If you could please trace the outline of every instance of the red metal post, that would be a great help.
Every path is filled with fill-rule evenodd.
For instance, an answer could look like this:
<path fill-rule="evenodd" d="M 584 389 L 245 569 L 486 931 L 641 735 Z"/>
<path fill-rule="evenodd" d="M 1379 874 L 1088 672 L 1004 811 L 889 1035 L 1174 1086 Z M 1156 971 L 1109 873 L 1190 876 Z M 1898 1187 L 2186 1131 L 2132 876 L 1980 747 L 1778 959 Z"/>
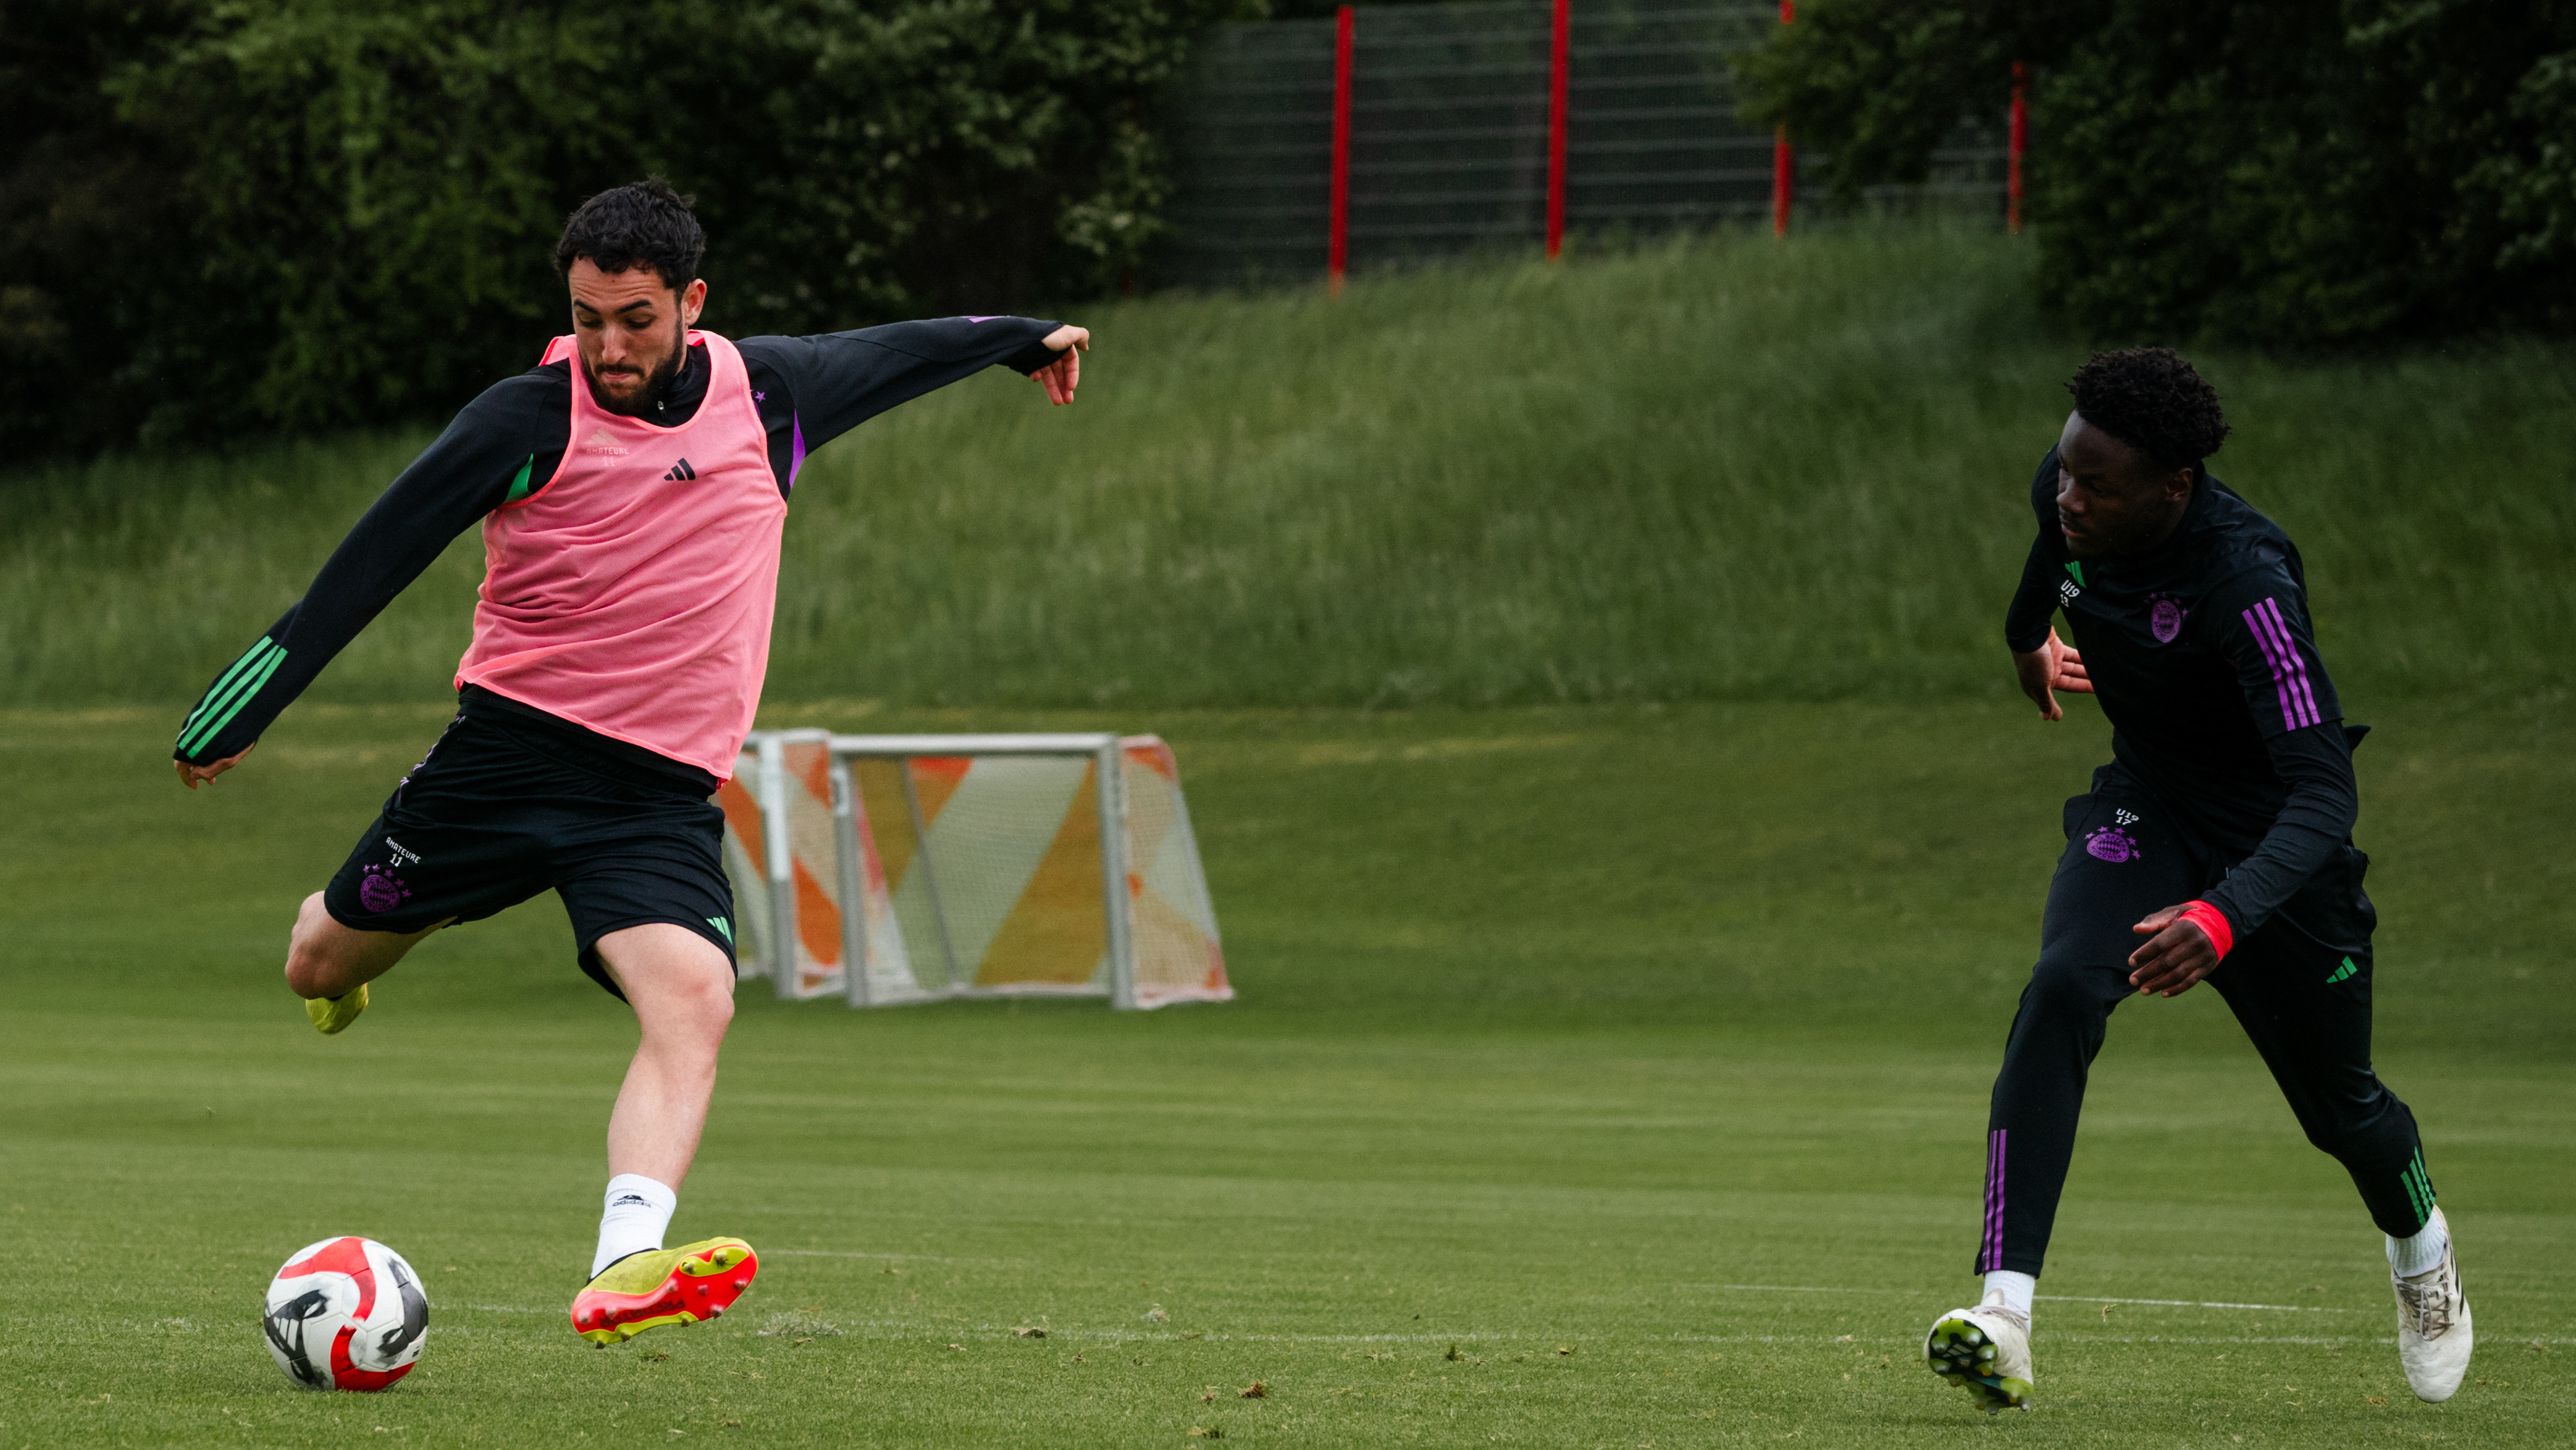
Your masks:
<path fill-rule="evenodd" d="M 1560 256 L 1564 229 L 1567 155 L 1568 101 L 1570 58 L 1570 0 L 1554 0 L 1551 48 L 1550 108 L 1546 230 L 1546 255 L 1552 262 Z"/>
<path fill-rule="evenodd" d="M 1774 165 L 1772 207 L 1775 236 L 1784 237 L 1788 233 L 1793 196 L 1794 170 L 1794 152 L 1784 127 L 1775 131 Z"/>
<path fill-rule="evenodd" d="M 2027 142 L 2028 109 L 2027 104 L 2027 67 L 2016 61 L 2012 68 L 2014 81 L 2010 108 L 2008 154 L 2008 230 L 2016 234 L 2022 229 L 2024 192 L 2023 163 Z"/>
<path fill-rule="evenodd" d="M 1328 295 L 1340 295 L 1346 274 L 1349 195 L 1349 168 L 1354 10 L 1346 4 L 1338 9 L 1335 54 L 1328 258 Z"/>
<path fill-rule="evenodd" d="M 1775 129 L 1774 166 L 1772 204 L 1775 237 L 1785 237 L 1788 231 L 1793 200 L 1795 161 L 1794 152 L 1785 127 Z M 1780 0 L 1780 21 L 1784 26 L 1794 22 L 1794 0 Z"/>

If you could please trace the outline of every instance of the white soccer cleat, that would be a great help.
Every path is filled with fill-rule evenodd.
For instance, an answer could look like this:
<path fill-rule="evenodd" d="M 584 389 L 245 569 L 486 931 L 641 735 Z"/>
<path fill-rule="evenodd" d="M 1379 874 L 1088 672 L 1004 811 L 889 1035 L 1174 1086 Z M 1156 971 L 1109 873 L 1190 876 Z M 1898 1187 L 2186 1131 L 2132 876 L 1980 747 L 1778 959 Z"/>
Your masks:
<path fill-rule="evenodd" d="M 2438 1403 L 2451 1397 L 2462 1382 L 2471 1359 L 2474 1339 L 2470 1308 L 2461 1289 L 2454 1245 L 2448 1245 L 2438 1267 L 2412 1278 L 2391 1278 L 2398 1304 L 2399 1344 L 2402 1365 L 2413 1392 L 2423 1401 Z M 2431 1222 L 2441 1224 L 2448 1240 L 2447 1221 L 2436 1207 Z"/>
<path fill-rule="evenodd" d="M 1924 1348 L 1925 1361 L 1937 1376 L 1968 1391 L 1986 1413 L 1995 1414 L 2006 1408 L 2028 1410 L 2034 1391 L 2029 1316 L 2008 1306 L 2001 1290 L 1990 1291 L 1977 1307 L 1956 1309 L 1940 1317 L 1929 1331 Z"/>

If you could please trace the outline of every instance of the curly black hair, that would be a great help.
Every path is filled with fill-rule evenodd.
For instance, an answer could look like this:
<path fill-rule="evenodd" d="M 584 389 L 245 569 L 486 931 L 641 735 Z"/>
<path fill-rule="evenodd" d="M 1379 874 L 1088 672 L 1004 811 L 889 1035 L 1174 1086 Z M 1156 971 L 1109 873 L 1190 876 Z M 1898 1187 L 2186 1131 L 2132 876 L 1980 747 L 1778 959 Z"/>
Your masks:
<path fill-rule="evenodd" d="M 2159 467 L 2173 469 L 2197 464 L 2218 450 L 2229 431 L 2216 390 L 2196 373 L 2191 364 L 2168 348 L 2150 347 L 2096 353 L 2080 368 L 2068 385 L 2078 412 L 2087 422 L 2138 450 Z"/>
<path fill-rule="evenodd" d="M 587 199 L 571 214 L 554 253 L 558 271 L 566 271 L 575 259 L 586 257 L 605 272 L 624 272 L 638 265 L 651 266 L 668 288 L 678 290 L 697 278 L 706 242 L 704 231 L 692 213 L 693 198 L 678 193 L 663 176 L 653 175 L 641 181 L 603 191 Z"/>

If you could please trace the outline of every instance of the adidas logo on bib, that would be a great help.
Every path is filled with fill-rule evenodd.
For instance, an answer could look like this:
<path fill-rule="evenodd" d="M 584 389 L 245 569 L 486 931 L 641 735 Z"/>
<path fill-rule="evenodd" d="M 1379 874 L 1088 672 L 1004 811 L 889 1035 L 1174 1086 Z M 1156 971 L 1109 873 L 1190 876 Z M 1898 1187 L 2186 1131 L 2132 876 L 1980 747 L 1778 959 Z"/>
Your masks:
<path fill-rule="evenodd" d="M 682 457 L 672 469 L 663 476 L 664 481 L 693 481 L 697 476 L 689 462 Z"/>

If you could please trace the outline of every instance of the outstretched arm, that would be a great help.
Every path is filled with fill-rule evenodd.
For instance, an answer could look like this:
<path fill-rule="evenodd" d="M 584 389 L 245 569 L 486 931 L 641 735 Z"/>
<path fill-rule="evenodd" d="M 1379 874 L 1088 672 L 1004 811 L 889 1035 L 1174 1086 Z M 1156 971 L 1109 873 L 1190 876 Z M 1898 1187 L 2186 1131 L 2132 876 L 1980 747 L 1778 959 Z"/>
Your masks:
<path fill-rule="evenodd" d="M 1071 403 L 1079 375 L 1078 351 L 1088 347 L 1089 332 L 1052 321 L 1002 315 L 924 320 L 807 337 L 762 336 L 743 339 L 737 345 L 752 370 L 762 416 L 773 431 L 773 463 L 783 481 L 789 481 L 805 456 L 882 412 L 988 368 L 1001 366 L 1038 380 L 1055 404 Z"/>
<path fill-rule="evenodd" d="M 237 765 L 272 721 L 383 608 L 433 562 L 451 540 L 506 499 L 521 469 L 531 467 L 537 423 L 551 397 L 569 384 L 531 373 L 495 386 L 464 411 L 378 498 L 327 561 L 304 596 L 214 680 L 184 721 L 173 752 L 178 778 L 192 790 Z"/>

